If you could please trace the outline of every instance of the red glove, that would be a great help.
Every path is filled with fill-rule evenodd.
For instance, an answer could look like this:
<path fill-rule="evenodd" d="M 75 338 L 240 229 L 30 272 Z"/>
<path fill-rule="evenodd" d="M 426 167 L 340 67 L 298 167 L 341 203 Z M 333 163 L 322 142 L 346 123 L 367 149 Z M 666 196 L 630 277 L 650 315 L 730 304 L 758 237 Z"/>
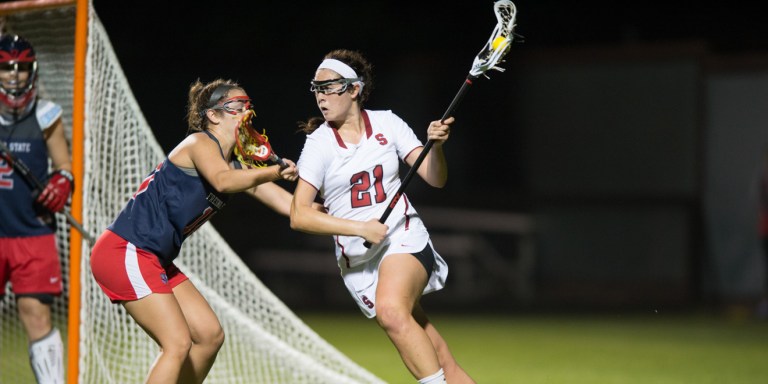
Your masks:
<path fill-rule="evenodd" d="M 42 193 L 41 192 L 36 201 L 52 212 L 58 212 L 62 210 L 70 195 L 73 189 L 74 183 L 73 175 L 69 171 L 63 170 L 57 170 L 51 174 L 48 183 Z"/>

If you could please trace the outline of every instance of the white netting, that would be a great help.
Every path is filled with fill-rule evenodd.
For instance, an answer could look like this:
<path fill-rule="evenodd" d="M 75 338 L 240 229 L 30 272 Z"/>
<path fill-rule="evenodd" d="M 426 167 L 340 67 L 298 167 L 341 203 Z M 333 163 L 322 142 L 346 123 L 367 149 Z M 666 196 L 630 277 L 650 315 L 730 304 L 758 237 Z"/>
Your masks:
<path fill-rule="evenodd" d="M 209 223 L 204 226 L 185 242 L 177 263 L 209 301 L 224 327 L 227 338 L 205 383 L 379 383 L 383 382 L 356 364 L 316 334 L 263 285 Z M 85 173 L 83 185 L 78 187 L 83 194 L 83 225 L 95 235 L 108 225 L 149 171 L 165 157 L 135 100 L 105 31 L 92 7 L 89 13 L 85 123 Z M 159 348 L 127 315 L 122 306 L 111 304 L 92 278 L 89 266 L 89 248 L 84 246 L 81 265 L 82 281 L 79 374 L 79 383 L 141 383 Z M 72 61 L 71 37 L 69 48 L 61 48 L 59 39 L 71 32 L 54 32 L 48 23 L 49 37 L 28 35 L 37 49 L 48 39 L 55 40 L 63 61 L 71 67 Z M 3 302 L 3 343 L 7 334 L 20 334 L 19 327 L 6 321 L 7 302 Z M 56 75 L 65 79 L 64 94 L 71 99 L 72 70 L 68 74 L 50 75 L 41 73 L 42 80 Z M 59 12 L 71 18 L 74 14 L 71 9 Z M 72 105 L 53 97 L 67 109 Z M 1 361 L 6 361 L 6 352 L 3 348 Z M 25 382 L 7 379 L 2 382 Z M 46 80 L 46 91 L 52 92 Z M 15 326 L 16 332 L 5 332 Z M 1 373 L 5 378 L 5 365 Z M 41 12 L 35 12 L 34 20 Z"/>
<path fill-rule="evenodd" d="M 21 34 L 33 44 L 38 59 L 40 76 L 39 88 L 41 97 L 53 100 L 64 108 L 63 120 L 69 137 L 71 124 L 74 47 L 74 8 L 60 8 L 45 11 L 31 12 L 22 12 L 4 17 L 5 32 Z M 0 302 L 0 383 L 34 383 L 35 379 L 29 364 L 27 339 L 18 318 L 15 298 L 9 283 L 6 287 L 6 295 Z M 63 215 L 57 215 L 57 244 L 60 250 L 64 287 L 63 295 L 55 299 L 51 308 L 53 323 L 60 331 L 65 344 L 67 336 L 67 313 L 69 285 L 69 228 Z"/>

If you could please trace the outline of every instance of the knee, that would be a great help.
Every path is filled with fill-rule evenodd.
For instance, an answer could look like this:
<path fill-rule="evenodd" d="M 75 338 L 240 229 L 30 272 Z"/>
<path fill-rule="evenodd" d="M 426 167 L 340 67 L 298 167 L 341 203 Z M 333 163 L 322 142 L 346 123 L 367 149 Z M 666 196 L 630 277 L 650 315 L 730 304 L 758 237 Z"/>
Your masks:
<path fill-rule="evenodd" d="M 406 327 L 412 319 L 410 312 L 401 306 L 389 304 L 385 302 L 383 303 L 377 303 L 376 314 L 376 318 L 379 326 L 388 332 L 396 332 Z"/>
<path fill-rule="evenodd" d="M 49 333 L 52 328 L 50 313 L 50 307 L 35 298 L 23 297 L 18 299 L 18 313 L 21 321 L 31 341 L 32 340 L 37 340 Z"/>
<path fill-rule="evenodd" d="M 51 319 L 49 314 L 44 312 L 34 311 L 19 311 L 19 316 L 21 320 L 24 325 L 29 331 L 33 331 L 38 332 L 47 333 L 52 327 Z"/>
<path fill-rule="evenodd" d="M 225 334 L 220 324 L 216 323 L 216 325 L 207 328 L 201 331 L 199 334 L 198 340 L 196 340 L 196 344 L 204 345 L 205 346 L 218 351 L 224 343 L 225 338 Z"/>
<path fill-rule="evenodd" d="M 218 326 L 217 329 L 212 338 L 212 345 L 218 350 L 221 348 L 224 343 L 225 339 L 225 334 L 221 326 Z"/>
<path fill-rule="evenodd" d="M 192 347 L 193 343 L 191 338 L 173 338 L 162 343 L 160 347 L 163 354 L 170 357 L 174 358 L 176 360 L 182 361 L 186 359 Z"/>

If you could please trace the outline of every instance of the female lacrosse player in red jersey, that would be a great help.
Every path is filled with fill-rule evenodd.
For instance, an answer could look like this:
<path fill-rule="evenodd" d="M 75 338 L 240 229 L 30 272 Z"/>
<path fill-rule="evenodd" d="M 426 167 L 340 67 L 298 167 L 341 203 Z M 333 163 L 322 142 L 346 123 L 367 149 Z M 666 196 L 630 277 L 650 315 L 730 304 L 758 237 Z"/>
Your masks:
<path fill-rule="evenodd" d="M 309 233 L 332 235 L 336 246 L 336 257 L 346 286 L 364 314 L 370 318 L 374 317 L 394 344 L 407 368 L 420 383 L 470 383 L 474 382 L 456 362 L 445 341 L 428 319 L 420 304 L 421 295 L 443 288 L 448 270 L 446 263 L 433 248 L 427 230 L 406 195 L 401 197 L 384 225 L 378 219 L 401 184 L 398 172 L 401 160 L 412 166 L 424 147 L 409 126 L 391 111 L 375 111 L 362 108 L 372 88 L 371 66 L 359 52 L 337 49 L 327 54 L 316 71 L 310 86 L 322 115 L 301 124 L 302 130 L 308 134 L 298 165 L 301 177 L 295 190 L 291 211 L 291 225 L 293 229 Z M 426 182 L 435 187 L 443 187 L 447 178 L 447 168 L 442 145 L 448 138 L 453 117 L 442 121 L 432 121 L 427 130 L 428 140 L 434 140 L 434 146 L 417 172 Z M 323 198 L 327 213 L 312 209 L 312 205 L 319 192 Z M 372 244 L 369 249 L 365 245 L 366 240 Z"/>
<path fill-rule="evenodd" d="M 289 216 L 291 194 L 271 181 L 280 179 L 295 181 L 298 177 L 295 163 L 285 159 L 286 165 L 239 169 L 238 163 L 232 162 L 236 130 L 251 103 L 243 89 L 231 81 L 217 80 L 207 84 L 196 81 L 189 89 L 188 122 L 189 134 L 142 182 L 123 210 L 101 236 L 92 250 L 91 265 L 94 278 L 112 302 L 121 303 L 136 322 L 159 344 L 161 352 L 149 371 L 146 383 L 201 383 L 207 375 L 224 340 L 223 330 L 212 308 L 191 282 L 173 263 L 184 240 L 223 207 L 231 193 L 247 192 L 279 213 Z"/>

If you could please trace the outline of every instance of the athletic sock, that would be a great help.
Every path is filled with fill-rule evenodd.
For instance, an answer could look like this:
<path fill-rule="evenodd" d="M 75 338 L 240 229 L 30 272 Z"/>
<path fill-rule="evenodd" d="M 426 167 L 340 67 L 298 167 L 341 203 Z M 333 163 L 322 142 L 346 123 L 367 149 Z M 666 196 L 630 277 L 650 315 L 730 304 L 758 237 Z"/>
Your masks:
<path fill-rule="evenodd" d="M 446 384 L 446 382 L 443 369 L 441 368 L 440 370 L 433 374 L 427 377 L 423 378 L 419 380 L 418 381 L 419 384 Z"/>
<path fill-rule="evenodd" d="M 64 384 L 63 353 L 63 343 L 59 332 L 55 327 L 47 335 L 40 339 L 30 343 L 29 347 L 30 363 L 38 384 Z"/>

